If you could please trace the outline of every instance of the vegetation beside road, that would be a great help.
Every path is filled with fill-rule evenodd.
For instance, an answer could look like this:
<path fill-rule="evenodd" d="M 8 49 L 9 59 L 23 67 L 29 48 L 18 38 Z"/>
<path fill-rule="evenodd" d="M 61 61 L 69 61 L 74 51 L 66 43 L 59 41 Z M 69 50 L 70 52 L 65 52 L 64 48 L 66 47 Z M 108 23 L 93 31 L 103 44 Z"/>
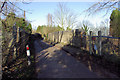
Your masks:
<path fill-rule="evenodd" d="M 10 64 L 9 65 L 10 67 L 7 66 L 3 67 L 3 79 L 12 78 L 34 78 L 35 76 L 35 58 L 34 49 L 34 45 L 33 44 L 35 39 L 34 36 L 31 35 L 29 39 L 29 43 L 27 44 L 29 44 L 30 52 L 31 56 L 30 57 L 31 65 L 28 65 L 28 59 L 27 54 L 25 49 L 23 54 L 22 52 L 23 55 L 20 56 L 14 61 Z"/>
<path fill-rule="evenodd" d="M 12 50 L 12 48 L 11 47 L 13 46 L 8 46 L 11 44 L 14 45 L 18 43 L 13 42 L 13 27 L 14 25 L 17 29 L 18 27 L 22 29 L 26 32 L 30 34 L 31 34 L 32 30 L 31 22 L 30 24 L 28 20 L 27 22 L 23 17 L 17 17 L 15 13 L 11 12 L 9 12 L 7 16 L 3 19 L 0 19 L 1 23 L 2 21 L 2 26 L 0 26 L 2 30 L 2 51 L 3 59 L 2 61 L 3 79 L 10 78 L 25 78 L 29 77 L 27 78 L 31 77 L 31 75 L 34 71 L 34 56 L 32 53 L 31 58 L 32 63 L 29 67 L 27 64 L 28 64 L 27 61 L 28 59 L 26 54 L 26 50 L 23 51 L 25 52 L 19 54 L 23 54 L 21 55 L 11 62 L 7 64 L 6 61 L 12 60 L 14 58 L 13 55 L 15 52 L 13 51 L 10 52 L 10 48 Z M 8 57 L 10 54 L 11 56 L 11 57 L 9 60 Z M 24 50 L 25 48 L 25 47 L 23 48 Z M 22 39 L 21 37 L 20 39 Z M 15 45 L 14 47 L 16 47 Z"/>
<path fill-rule="evenodd" d="M 43 38 L 44 37 L 46 36 L 47 37 L 49 33 L 60 31 L 64 31 L 64 29 L 59 26 L 49 27 L 45 25 L 41 26 L 38 26 L 37 30 L 36 31 L 36 32 L 41 34 Z"/>

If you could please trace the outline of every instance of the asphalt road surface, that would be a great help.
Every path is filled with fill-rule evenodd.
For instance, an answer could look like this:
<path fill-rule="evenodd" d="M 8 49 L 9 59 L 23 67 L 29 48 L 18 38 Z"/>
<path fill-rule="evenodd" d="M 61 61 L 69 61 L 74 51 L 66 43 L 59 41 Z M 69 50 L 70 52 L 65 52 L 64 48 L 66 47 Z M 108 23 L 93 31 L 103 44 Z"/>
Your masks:
<path fill-rule="evenodd" d="M 90 71 L 86 66 L 78 61 L 73 57 L 71 56 L 66 52 L 54 46 L 51 46 L 47 44 L 42 41 L 38 40 L 35 40 L 34 44 L 35 46 L 36 62 L 36 70 L 37 78 L 99 78 L 101 77 L 95 74 L 95 73 Z"/>

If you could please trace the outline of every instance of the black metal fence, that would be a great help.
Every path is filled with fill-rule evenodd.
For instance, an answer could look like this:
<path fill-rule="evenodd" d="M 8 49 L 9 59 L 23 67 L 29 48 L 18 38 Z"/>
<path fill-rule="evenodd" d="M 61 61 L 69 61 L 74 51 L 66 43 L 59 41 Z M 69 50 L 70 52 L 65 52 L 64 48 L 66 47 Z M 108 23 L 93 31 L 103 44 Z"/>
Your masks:
<path fill-rule="evenodd" d="M 92 36 L 92 31 L 90 36 L 89 39 L 88 43 L 89 42 L 90 43 L 89 47 L 91 48 L 89 48 L 91 53 L 96 54 L 101 54 L 99 55 L 108 54 L 115 54 L 119 56 L 120 56 L 120 37 L 116 37 L 104 36 L 101 35 L 101 31 L 99 31 L 98 34 L 98 36 Z"/>

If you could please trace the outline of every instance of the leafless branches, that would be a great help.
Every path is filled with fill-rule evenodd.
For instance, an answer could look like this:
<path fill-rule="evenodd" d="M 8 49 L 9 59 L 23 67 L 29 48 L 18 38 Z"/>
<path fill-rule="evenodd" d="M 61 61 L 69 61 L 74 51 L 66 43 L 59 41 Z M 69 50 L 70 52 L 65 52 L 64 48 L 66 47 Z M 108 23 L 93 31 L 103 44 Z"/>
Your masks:
<path fill-rule="evenodd" d="M 118 1 L 119 0 L 104 0 L 103 2 L 101 1 L 96 3 L 90 7 L 86 10 L 83 12 L 87 12 L 88 14 L 88 16 L 93 15 L 93 14 L 98 12 L 102 10 L 106 10 L 105 16 L 111 9 L 118 8 L 114 6 L 116 6 L 117 5 Z"/>
<path fill-rule="evenodd" d="M 30 14 L 32 14 L 32 13 L 20 8 L 20 7 L 17 6 L 15 2 L 12 2 L 8 0 L 4 0 L 4 2 L 1 2 L 0 13 L 1 13 L 5 16 L 7 16 L 8 13 L 12 12 L 16 13 L 14 12 L 19 12 L 20 11 L 24 12 L 24 11 Z M 30 4 L 23 1 L 22 3 L 25 4 Z"/>
<path fill-rule="evenodd" d="M 52 27 L 53 23 L 53 18 L 52 14 L 48 13 L 47 17 L 47 21 L 48 27 Z"/>
<path fill-rule="evenodd" d="M 0 10 L 1 8 L 0 13 L 3 11 L 3 8 L 7 2 L 6 1 L 6 0 L 3 2 L 2 3 L 4 4 L 1 4 L 1 7 Z"/>
<path fill-rule="evenodd" d="M 58 6 L 57 10 L 55 12 L 55 22 L 61 27 L 65 29 L 66 28 L 72 28 L 76 22 L 76 20 L 77 16 L 69 9 L 68 9 L 64 3 L 59 3 Z"/>

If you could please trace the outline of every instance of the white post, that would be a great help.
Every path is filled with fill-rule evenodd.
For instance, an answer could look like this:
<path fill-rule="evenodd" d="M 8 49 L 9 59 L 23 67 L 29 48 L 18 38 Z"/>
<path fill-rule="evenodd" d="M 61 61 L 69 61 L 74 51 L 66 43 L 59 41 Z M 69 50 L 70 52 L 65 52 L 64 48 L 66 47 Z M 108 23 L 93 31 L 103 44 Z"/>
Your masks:
<path fill-rule="evenodd" d="M 32 64 L 31 63 L 30 58 L 30 52 L 29 47 L 30 46 L 26 45 L 27 51 L 26 50 L 28 59 L 28 65 Z"/>

